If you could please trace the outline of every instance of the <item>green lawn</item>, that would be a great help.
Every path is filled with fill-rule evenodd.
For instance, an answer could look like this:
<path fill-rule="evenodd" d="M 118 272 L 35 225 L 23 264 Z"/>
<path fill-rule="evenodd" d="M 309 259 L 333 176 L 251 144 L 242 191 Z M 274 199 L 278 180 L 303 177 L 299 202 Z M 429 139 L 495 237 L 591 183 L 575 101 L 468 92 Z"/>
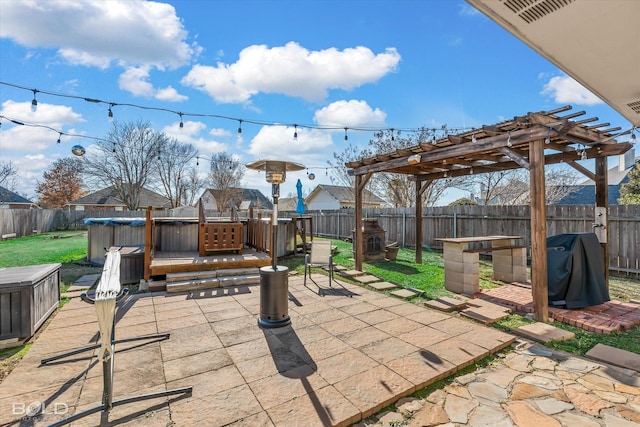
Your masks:
<path fill-rule="evenodd" d="M 0 241 L 0 267 L 10 267 L 52 263 L 66 263 L 86 258 L 87 252 L 87 231 L 64 231 L 60 232 L 38 234 L 2 241 Z"/>

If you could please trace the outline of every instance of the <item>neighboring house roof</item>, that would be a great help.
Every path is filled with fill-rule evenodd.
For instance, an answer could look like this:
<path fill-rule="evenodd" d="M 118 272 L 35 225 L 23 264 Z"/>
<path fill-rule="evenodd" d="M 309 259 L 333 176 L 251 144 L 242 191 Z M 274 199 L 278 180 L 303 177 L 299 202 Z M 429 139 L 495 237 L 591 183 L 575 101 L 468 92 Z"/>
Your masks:
<path fill-rule="evenodd" d="M 0 186 L 0 204 L 27 204 L 32 205 L 34 203 L 22 196 L 5 188 Z"/>
<path fill-rule="evenodd" d="M 70 205 L 99 206 L 127 206 L 124 202 L 117 197 L 115 187 L 111 186 L 97 191 L 68 203 Z M 165 197 L 148 189 L 142 188 L 140 190 L 140 201 L 139 205 L 141 208 L 150 206 L 155 207 L 169 207 L 171 202 Z"/>
<path fill-rule="evenodd" d="M 337 186 L 333 185 L 319 184 L 309 195 L 306 199 L 307 204 L 321 192 L 325 192 L 332 197 L 342 205 L 351 205 L 355 204 L 355 192 L 354 188 L 345 186 Z M 367 189 L 364 189 L 362 199 L 364 205 L 384 205 L 385 201 Z"/>
<path fill-rule="evenodd" d="M 261 191 L 256 189 L 236 188 L 232 188 L 230 189 L 221 190 L 215 189 L 206 189 L 203 193 L 203 197 L 208 191 L 214 199 L 216 199 L 216 195 L 222 192 L 233 191 L 237 191 L 238 195 L 233 198 L 238 201 L 237 206 L 242 210 L 247 210 L 250 208 L 268 209 L 273 209 L 272 203 Z"/>
<path fill-rule="evenodd" d="M 610 205 L 617 205 L 620 197 L 620 189 L 621 185 L 629 181 L 628 174 L 639 161 L 640 163 L 640 157 L 635 157 L 633 148 L 624 155 L 619 156 L 619 164 L 609 169 L 607 173 L 608 189 L 608 201 Z M 578 185 L 570 186 L 570 192 L 563 198 L 554 204 L 595 204 L 595 184 L 593 180 L 588 179 Z"/>

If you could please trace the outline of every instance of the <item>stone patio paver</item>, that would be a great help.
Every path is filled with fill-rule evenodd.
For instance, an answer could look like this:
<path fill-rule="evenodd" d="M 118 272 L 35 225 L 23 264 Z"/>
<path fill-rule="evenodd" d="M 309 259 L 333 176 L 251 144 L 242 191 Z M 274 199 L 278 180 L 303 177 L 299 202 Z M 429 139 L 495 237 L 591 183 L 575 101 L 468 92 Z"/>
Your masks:
<path fill-rule="evenodd" d="M 532 340 L 545 343 L 556 341 L 564 341 L 572 338 L 576 335 L 571 332 L 564 330 L 542 322 L 537 322 L 530 324 L 521 326 L 515 329 L 516 333 Z"/>
<path fill-rule="evenodd" d="M 192 396 L 173 396 L 119 406 L 109 414 L 109 420 L 120 425 L 177 427 L 199 425 L 256 426 L 324 426 L 373 425 L 368 418 L 402 397 L 446 377 L 490 353 L 513 344 L 514 350 L 485 367 L 464 376 L 422 398 L 405 399 L 399 411 L 385 415 L 385 420 L 405 419 L 408 426 L 434 422 L 462 426 L 483 425 L 508 426 L 549 425 L 614 426 L 637 425 L 640 421 L 640 372 L 584 358 L 552 350 L 485 326 L 350 284 L 342 284 L 356 295 L 351 298 L 335 294 L 319 295 L 316 288 L 302 286 L 303 277 L 289 277 L 290 291 L 295 298 L 289 305 L 292 326 L 261 330 L 257 325 L 260 303 L 258 286 L 214 296 L 158 293 L 129 296 L 119 303 L 116 337 L 125 337 L 167 331 L 171 333 L 169 340 L 120 344 L 116 349 L 115 399 L 142 393 L 192 385 Z M 53 319 L 12 373 L 0 385 L 0 425 L 18 423 L 20 405 L 41 401 L 50 409 L 56 404 L 68 406 L 70 413 L 98 404 L 101 392 L 101 369 L 92 351 L 54 364 L 39 366 L 40 358 L 80 347 L 98 339 L 95 309 L 78 300 L 71 300 Z M 43 418 L 27 420 L 35 426 L 44 425 L 59 419 L 50 414 Z M 95 414 L 72 425 L 97 425 L 102 414 Z"/>

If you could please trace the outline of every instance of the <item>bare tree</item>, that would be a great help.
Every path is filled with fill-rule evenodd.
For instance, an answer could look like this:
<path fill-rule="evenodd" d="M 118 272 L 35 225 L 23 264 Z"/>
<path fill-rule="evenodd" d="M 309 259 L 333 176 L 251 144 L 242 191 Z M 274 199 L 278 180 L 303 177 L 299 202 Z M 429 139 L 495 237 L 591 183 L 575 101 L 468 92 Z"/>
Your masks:
<path fill-rule="evenodd" d="M 112 129 L 104 140 L 100 140 L 96 145 L 94 150 L 90 150 L 84 157 L 85 175 L 92 181 L 107 186 L 113 186 L 118 196 L 130 210 L 137 210 L 140 206 L 140 190 L 149 182 L 157 159 L 162 156 L 162 149 L 166 144 L 167 137 L 163 133 L 159 133 L 153 130 L 148 122 L 138 121 L 124 123 L 114 122 Z"/>
<path fill-rule="evenodd" d="M 191 166 L 186 172 L 181 182 L 182 189 L 180 193 L 182 198 L 181 201 L 182 205 L 189 206 L 194 206 L 198 195 L 201 194 L 206 184 L 206 180 L 201 177 L 196 166 Z"/>
<path fill-rule="evenodd" d="M 209 177 L 212 189 L 217 190 L 215 194 L 217 208 L 220 213 L 226 212 L 232 202 L 236 206 L 239 202 L 237 199 L 242 192 L 240 186 L 246 170 L 244 166 L 237 159 L 225 152 L 221 152 L 213 155 L 211 159 Z"/>
<path fill-rule="evenodd" d="M 184 198 L 183 193 L 186 189 L 187 183 L 188 165 L 197 156 L 197 150 L 190 144 L 185 144 L 180 142 L 175 139 L 168 139 L 160 138 L 158 142 L 161 145 L 159 154 L 154 163 L 156 175 L 164 191 L 164 195 L 170 200 L 171 207 L 178 207 Z"/>
<path fill-rule="evenodd" d="M 491 189 L 490 195 L 480 195 L 487 202 L 484 204 L 505 205 L 526 205 L 530 203 L 530 189 L 529 174 L 527 170 L 520 169 L 510 171 L 501 173 L 500 179 L 494 181 L 495 184 Z M 547 204 L 554 204 L 556 203 L 574 191 L 578 176 L 571 170 L 556 165 L 545 167 L 545 200 Z"/>
<path fill-rule="evenodd" d="M 14 165 L 12 161 L 7 161 L 3 162 L 0 162 L 0 186 L 4 187 L 11 191 L 15 190 L 16 186 L 17 170 Z"/>
<path fill-rule="evenodd" d="M 44 181 L 39 182 L 35 191 L 40 195 L 39 204 L 45 208 L 63 208 L 66 204 L 83 196 L 85 192 L 83 188 L 82 175 L 83 166 L 82 162 L 79 158 L 67 157 L 55 161 L 51 167 L 43 173 Z"/>
<path fill-rule="evenodd" d="M 376 133 L 376 139 L 370 140 L 368 148 L 361 149 L 348 145 L 342 153 L 333 153 L 334 161 L 329 163 L 336 171 L 331 178 L 332 183 L 341 183 L 346 186 L 353 187 L 353 177 L 348 175 L 348 170 L 345 163 L 376 155 L 376 154 L 392 152 L 400 148 L 405 148 L 415 146 L 421 142 L 431 140 L 434 136 L 434 131 L 423 127 L 418 131 L 405 134 L 399 131 L 387 130 Z M 384 199 L 390 205 L 396 207 L 415 207 L 415 183 L 409 175 L 381 172 L 373 175 L 367 185 L 371 191 Z M 459 178 L 435 180 L 428 187 L 423 196 L 423 206 L 433 206 L 447 189 L 455 186 Z M 442 127 L 441 132 L 447 133 L 446 127 Z"/>

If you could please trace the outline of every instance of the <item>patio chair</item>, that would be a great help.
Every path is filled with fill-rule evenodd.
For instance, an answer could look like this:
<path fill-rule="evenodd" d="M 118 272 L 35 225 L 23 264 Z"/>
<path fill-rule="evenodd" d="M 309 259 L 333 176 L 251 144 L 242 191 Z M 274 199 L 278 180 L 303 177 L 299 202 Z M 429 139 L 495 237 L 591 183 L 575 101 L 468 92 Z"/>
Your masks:
<path fill-rule="evenodd" d="M 310 243 L 311 250 L 309 254 L 305 254 L 305 269 L 304 284 L 306 287 L 307 277 L 319 286 L 311 277 L 311 272 L 313 267 L 321 267 L 326 269 L 329 274 L 329 286 L 332 287 L 334 268 L 331 249 L 331 241 L 321 240 L 315 240 Z"/>
<path fill-rule="evenodd" d="M 60 427 L 91 414 L 102 411 L 106 416 L 114 406 L 178 394 L 190 395 L 193 391 L 191 386 L 141 395 L 126 398 L 113 401 L 115 356 L 115 323 L 116 302 L 128 293 L 128 289 L 120 290 L 120 263 L 121 257 L 118 248 L 113 248 L 108 251 L 100 282 L 95 291 L 95 297 L 91 298 L 85 294 L 80 295 L 83 301 L 95 305 L 101 342 L 94 346 L 87 347 L 47 359 L 47 362 L 94 348 L 99 348 L 97 356 L 103 367 L 103 391 L 101 404 L 85 410 L 49 425 L 49 427 Z M 126 341 L 155 338 L 167 339 L 169 334 L 158 334 L 129 339 Z"/>

